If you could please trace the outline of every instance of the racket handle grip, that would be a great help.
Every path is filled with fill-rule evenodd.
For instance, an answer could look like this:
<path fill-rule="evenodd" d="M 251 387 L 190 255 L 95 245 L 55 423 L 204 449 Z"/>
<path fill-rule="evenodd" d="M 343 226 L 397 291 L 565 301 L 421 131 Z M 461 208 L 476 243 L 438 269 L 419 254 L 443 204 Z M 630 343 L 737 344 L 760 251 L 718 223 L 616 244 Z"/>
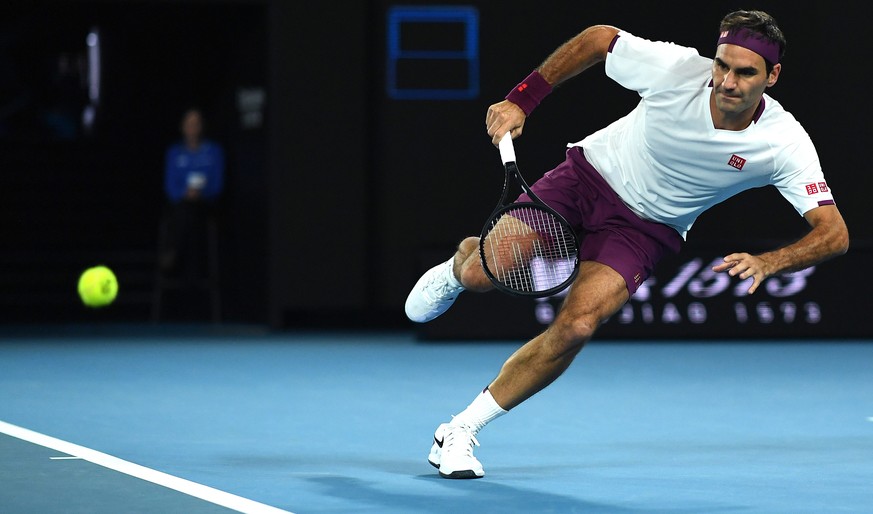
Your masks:
<path fill-rule="evenodd" d="M 498 147 L 499 149 L 502 161 L 505 164 L 511 162 L 515 162 L 516 158 L 513 144 L 512 139 L 510 132 L 507 132 L 498 143 Z"/>

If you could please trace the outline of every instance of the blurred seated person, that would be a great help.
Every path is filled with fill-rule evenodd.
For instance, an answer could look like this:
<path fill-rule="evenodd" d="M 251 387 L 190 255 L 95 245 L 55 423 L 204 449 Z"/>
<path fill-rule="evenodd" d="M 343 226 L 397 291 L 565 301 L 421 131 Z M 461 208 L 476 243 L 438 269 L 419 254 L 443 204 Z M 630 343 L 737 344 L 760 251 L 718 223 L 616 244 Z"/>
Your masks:
<path fill-rule="evenodd" d="M 180 127 L 182 139 L 168 148 L 166 152 L 164 185 L 167 198 L 166 236 L 161 249 L 159 265 L 164 273 L 176 275 L 191 280 L 203 278 L 205 265 L 205 248 L 207 233 L 207 222 L 213 214 L 224 187 L 225 158 L 222 146 L 204 136 L 204 122 L 201 110 L 193 108 L 184 112 Z"/>

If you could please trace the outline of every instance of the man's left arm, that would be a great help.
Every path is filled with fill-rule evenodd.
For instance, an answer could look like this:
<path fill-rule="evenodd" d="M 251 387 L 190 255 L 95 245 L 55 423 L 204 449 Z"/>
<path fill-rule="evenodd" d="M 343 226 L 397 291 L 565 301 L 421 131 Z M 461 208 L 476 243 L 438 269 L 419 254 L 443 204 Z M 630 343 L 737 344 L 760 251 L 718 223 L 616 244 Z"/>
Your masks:
<path fill-rule="evenodd" d="M 713 267 L 712 271 L 719 272 L 727 271 L 729 275 L 738 277 L 743 280 L 753 277 L 753 282 L 748 291 L 752 295 L 765 278 L 775 274 L 798 271 L 845 253 L 849 247 L 849 234 L 844 220 L 836 205 L 825 205 L 814 208 L 803 215 L 812 228 L 805 236 L 793 243 L 777 249 L 756 255 L 745 253 L 733 253 L 724 257 L 724 262 Z"/>
<path fill-rule="evenodd" d="M 206 185 L 201 194 L 205 199 L 212 200 L 217 198 L 223 193 L 224 187 L 225 163 L 225 156 L 223 148 L 217 143 L 213 143 L 210 150 L 212 155 L 211 163 L 209 167 L 205 170 L 208 175 Z"/>

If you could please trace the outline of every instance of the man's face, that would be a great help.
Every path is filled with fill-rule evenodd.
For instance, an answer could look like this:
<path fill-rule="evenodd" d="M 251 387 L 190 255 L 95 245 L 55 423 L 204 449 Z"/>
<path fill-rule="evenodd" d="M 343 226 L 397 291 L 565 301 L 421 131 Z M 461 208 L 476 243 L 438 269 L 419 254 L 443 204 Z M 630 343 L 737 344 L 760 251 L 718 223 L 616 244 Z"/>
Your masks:
<path fill-rule="evenodd" d="M 202 120 L 199 112 L 193 111 L 186 114 L 182 123 L 182 132 L 186 140 L 193 141 L 197 141 L 201 135 L 202 129 Z"/>
<path fill-rule="evenodd" d="M 764 59 L 758 54 L 741 46 L 730 44 L 720 44 L 713 62 L 712 74 L 715 103 L 718 110 L 726 114 L 739 114 L 751 109 L 756 108 L 766 88 L 775 84 L 782 65 L 776 64 L 768 76 Z"/>

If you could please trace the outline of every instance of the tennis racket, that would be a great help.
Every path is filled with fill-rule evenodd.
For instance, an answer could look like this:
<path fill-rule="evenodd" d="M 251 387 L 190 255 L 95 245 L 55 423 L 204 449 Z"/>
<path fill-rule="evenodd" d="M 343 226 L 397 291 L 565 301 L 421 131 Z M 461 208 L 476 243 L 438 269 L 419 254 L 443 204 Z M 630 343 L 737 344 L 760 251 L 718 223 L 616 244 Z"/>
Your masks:
<path fill-rule="evenodd" d="M 485 273 L 498 290 L 514 295 L 536 297 L 549 296 L 564 290 L 575 278 L 578 273 L 578 243 L 574 230 L 562 216 L 543 202 L 531 189 L 521 175 L 517 164 L 511 135 L 507 133 L 498 144 L 505 171 L 505 182 L 499 202 L 483 227 L 480 238 L 480 257 Z M 509 201 L 510 190 L 518 188 L 527 194 L 532 201 L 526 202 Z"/>

